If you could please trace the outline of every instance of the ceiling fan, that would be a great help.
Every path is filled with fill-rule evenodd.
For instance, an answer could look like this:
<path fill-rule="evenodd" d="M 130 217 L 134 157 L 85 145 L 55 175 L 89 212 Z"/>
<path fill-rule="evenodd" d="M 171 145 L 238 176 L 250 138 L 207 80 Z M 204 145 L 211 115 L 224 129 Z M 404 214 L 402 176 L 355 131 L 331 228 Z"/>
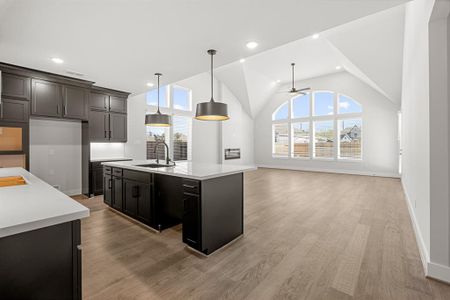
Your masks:
<path fill-rule="evenodd" d="M 298 90 L 295 86 L 295 63 L 291 63 L 292 71 L 292 88 L 287 92 L 290 94 L 302 95 L 306 95 L 307 94 L 306 92 L 312 89 L 310 87 L 299 89 Z"/>

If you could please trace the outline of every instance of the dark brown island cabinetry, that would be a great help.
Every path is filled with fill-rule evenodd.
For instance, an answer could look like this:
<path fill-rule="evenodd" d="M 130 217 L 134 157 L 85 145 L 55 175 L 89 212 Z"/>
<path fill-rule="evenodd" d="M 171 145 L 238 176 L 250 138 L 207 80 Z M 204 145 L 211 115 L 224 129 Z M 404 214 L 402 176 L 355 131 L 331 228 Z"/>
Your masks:
<path fill-rule="evenodd" d="M 197 180 L 168 175 L 124 169 L 108 166 L 104 166 L 104 202 L 111 207 L 146 225 L 160 231 L 178 224 L 182 223 L 182 236 L 183 242 L 192 248 L 205 254 L 210 254 L 243 234 L 243 174 L 240 173 L 202 180 Z"/>
<path fill-rule="evenodd" d="M 96 88 L 90 92 L 89 132 L 90 142 L 127 142 L 127 98 L 128 94 L 126 93 L 116 91 L 102 88 Z"/>

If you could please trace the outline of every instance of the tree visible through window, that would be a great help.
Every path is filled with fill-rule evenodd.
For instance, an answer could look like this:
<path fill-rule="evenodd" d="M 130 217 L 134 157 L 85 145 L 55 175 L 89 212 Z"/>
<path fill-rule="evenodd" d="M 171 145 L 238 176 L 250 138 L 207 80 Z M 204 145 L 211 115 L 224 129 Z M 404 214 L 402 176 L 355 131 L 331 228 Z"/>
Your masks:
<path fill-rule="evenodd" d="M 362 107 L 360 103 L 348 96 L 329 91 L 316 91 L 294 97 L 277 108 L 272 115 L 272 153 L 274 157 L 338 159 L 351 159 L 355 160 L 362 159 Z"/>

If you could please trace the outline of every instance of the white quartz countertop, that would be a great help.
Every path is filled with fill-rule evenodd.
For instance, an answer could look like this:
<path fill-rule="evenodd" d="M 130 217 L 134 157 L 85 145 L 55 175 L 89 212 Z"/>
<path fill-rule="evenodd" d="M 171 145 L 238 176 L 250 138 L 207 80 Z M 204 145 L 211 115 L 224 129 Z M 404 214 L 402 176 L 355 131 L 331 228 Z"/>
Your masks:
<path fill-rule="evenodd" d="M 119 158 L 92 158 L 91 157 L 90 162 L 99 162 L 116 161 L 120 161 L 133 160 L 130 158 L 126 158 L 123 157 Z"/>
<path fill-rule="evenodd" d="M 0 177 L 13 176 L 22 176 L 27 183 L 26 185 L 5 187 L 0 187 L 0 238 L 3 237 L 75 220 L 87 217 L 89 216 L 89 209 L 43 181 L 22 168 L 0 168 Z"/>
<path fill-rule="evenodd" d="M 199 180 L 203 180 L 235 174 L 258 169 L 255 166 L 247 165 L 212 164 L 186 161 L 176 163 L 175 167 L 162 167 L 158 168 L 140 167 L 140 165 L 155 163 L 155 160 L 142 160 L 138 161 L 107 162 L 102 163 L 103 165 L 139 171 L 153 173 L 168 175 Z M 165 163 L 161 159 L 159 163 Z"/>

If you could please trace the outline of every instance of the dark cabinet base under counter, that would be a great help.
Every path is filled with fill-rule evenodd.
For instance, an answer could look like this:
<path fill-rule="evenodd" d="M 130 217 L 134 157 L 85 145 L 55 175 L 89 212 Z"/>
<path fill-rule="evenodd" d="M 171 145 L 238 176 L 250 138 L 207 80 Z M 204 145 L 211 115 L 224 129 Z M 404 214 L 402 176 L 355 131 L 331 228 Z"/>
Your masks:
<path fill-rule="evenodd" d="M 136 220 L 157 230 L 163 230 L 178 224 L 182 223 L 182 238 L 184 243 L 199 252 L 208 255 L 239 237 L 244 233 L 243 211 L 244 205 L 243 171 L 255 169 L 252 167 L 243 167 L 234 172 L 225 172 L 211 176 L 206 176 L 202 179 L 188 178 L 174 174 L 176 169 L 164 168 L 151 171 L 141 170 L 132 165 L 132 169 L 127 169 L 127 166 L 136 162 L 118 162 L 116 163 L 104 163 L 104 202 L 112 208 Z M 118 206 L 116 198 L 120 199 L 122 206 Z M 164 174 L 166 170 L 173 174 Z M 180 170 L 185 169 L 180 166 Z"/>

